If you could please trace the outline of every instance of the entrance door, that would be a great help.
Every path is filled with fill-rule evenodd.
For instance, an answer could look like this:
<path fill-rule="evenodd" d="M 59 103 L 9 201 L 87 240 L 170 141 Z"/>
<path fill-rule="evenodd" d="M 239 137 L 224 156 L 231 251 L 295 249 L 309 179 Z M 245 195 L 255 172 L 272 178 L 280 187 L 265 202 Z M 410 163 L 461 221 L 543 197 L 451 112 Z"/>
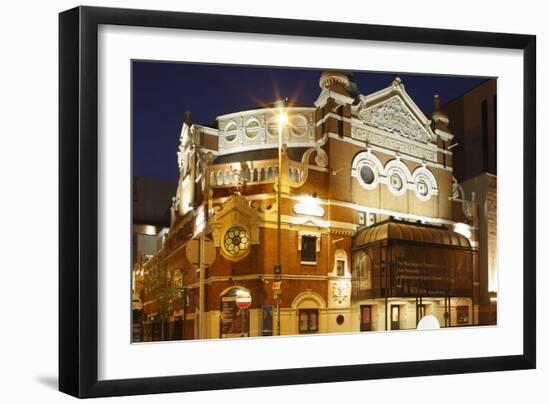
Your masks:
<path fill-rule="evenodd" d="M 391 308 L 391 330 L 399 330 L 400 328 L 400 306 L 398 305 L 392 305 Z"/>
<path fill-rule="evenodd" d="M 371 331 L 372 329 L 372 307 L 369 305 L 362 305 L 360 306 L 361 312 L 361 316 L 360 331 Z"/>

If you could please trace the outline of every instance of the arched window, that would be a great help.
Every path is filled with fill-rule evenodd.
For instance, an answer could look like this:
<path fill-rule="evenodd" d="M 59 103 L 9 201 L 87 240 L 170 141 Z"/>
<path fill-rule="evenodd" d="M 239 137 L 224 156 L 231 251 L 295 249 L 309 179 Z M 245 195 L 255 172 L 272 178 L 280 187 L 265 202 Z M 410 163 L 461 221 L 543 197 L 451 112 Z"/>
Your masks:
<path fill-rule="evenodd" d="M 360 298 L 363 294 L 362 292 L 372 289 L 372 261 L 370 257 L 367 253 L 363 252 L 358 252 L 354 257 L 354 265 L 352 275 L 352 293 L 355 298 Z"/>
<path fill-rule="evenodd" d="M 336 249 L 334 256 L 334 260 L 333 275 L 340 277 L 344 277 L 349 274 L 349 270 L 347 267 L 347 253 L 342 249 Z"/>
<path fill-rule="evenodd" d="M 425 201 L 429 200 L 432 195 L 438 195 L 438 189 L 437 182 L 434 175 L 430 170 L 423 166 L 417 168 L 412 174 L 414 185 L 415 193 L 418 199 Z"/>
<path fill-rule="evenodd" d="M 352 164 L 352 176 L 356 178 L 359 184 L 362 187 L 368 190 L 371 190 L 376 188 L 378 184 L 380 175 L 385 174 L 384 169 L 379 159 L 375 155 L 368 151 L 358 153 L 354 158 Z"/>

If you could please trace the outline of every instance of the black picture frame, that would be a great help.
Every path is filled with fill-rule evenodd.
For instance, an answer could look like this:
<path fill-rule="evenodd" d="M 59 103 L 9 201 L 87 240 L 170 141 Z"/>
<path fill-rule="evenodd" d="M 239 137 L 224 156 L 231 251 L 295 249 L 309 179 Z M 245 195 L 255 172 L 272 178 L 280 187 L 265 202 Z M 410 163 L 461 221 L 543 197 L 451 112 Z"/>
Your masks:
<path fill-rule="evenodd" d="M 59 390 L 80 398 L 299 384 L 510 370 L 536 368 L 536 164 L 535 160 L 536 134 L 536 36 L 526 35 L 344 23 L 159 11 L 86 7 L 76 7 L 59 15 L 59 314 Z M 98 149 L 98 28 L 100 24 L 284 35 L 394 42 L 518 49 L 523 51 L 524 70 L 523 109 L 524 118 L 523 135 L 524 202 L 523 219 L 523 353 L 519 355 L 341 366 L 274 370 L 98 381 L 98 375 Z"/>

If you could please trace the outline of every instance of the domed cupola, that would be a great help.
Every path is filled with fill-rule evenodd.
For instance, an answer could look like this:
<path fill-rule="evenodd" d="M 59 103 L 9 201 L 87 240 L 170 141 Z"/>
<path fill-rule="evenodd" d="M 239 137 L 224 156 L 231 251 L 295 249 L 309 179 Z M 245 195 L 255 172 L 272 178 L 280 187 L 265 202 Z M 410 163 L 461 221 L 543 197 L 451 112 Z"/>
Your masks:
<path fill-rule="evenodd" d="M 337 92 L 343 94 L 348 95 L 348 91 L 350 84 L 350 79 L 349 75 L 345 72 L 335 71 L 326 71 L 321 74 L 319 82 L 321 89 L 326 89 Z"/>

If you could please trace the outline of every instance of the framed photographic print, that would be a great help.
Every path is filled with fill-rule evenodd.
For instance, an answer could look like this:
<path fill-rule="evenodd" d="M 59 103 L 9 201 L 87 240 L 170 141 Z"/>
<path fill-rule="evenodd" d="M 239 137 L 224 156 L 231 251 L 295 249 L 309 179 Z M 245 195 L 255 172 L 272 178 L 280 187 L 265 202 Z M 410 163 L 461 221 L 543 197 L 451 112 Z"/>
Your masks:
<path fill-rule="evenodd" d="M 172 12 L 80 7 L 60 13 L 60 390 L 78 398 L 478 372 L 534 368 L 536 363 L 535 286 L 535 36 L 523 35 Z"/>

